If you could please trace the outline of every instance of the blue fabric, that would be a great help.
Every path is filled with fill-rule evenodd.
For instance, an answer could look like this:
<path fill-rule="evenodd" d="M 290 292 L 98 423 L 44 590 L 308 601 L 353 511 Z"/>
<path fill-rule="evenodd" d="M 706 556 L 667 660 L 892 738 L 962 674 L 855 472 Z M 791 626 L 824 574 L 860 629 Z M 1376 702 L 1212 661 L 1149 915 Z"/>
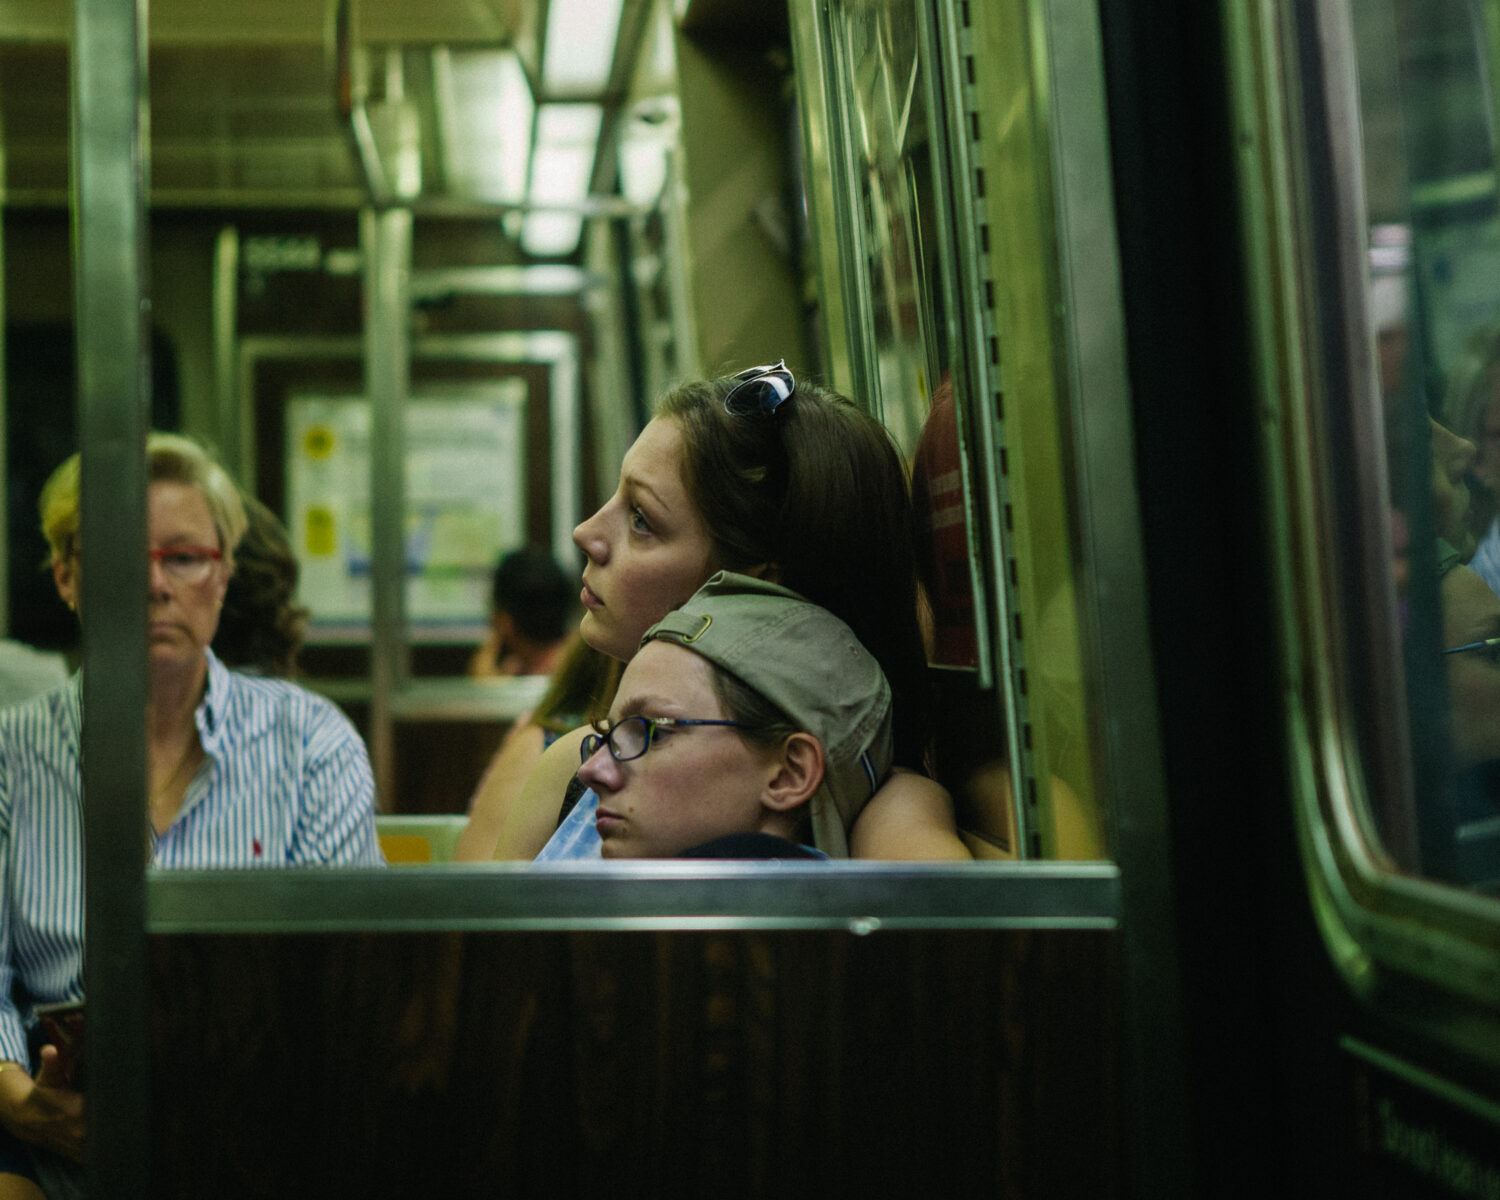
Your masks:
<path fill-rule="evenodd" d="M 533 861 L 540 863 L 547 862 L 601 860 L 602 843 L 596 824 L 598 795 L 588 788 Z"/>
<path fill-rule="evenodd" d="M 251 677 L 229 671 L 209 652 L 207 692 L 194 717 L 207 758 L 188 786 L 182 807 L 164 835 L 143 829 L 142 851 L 156 867 L 179 868 L 384 864 L 374 826 L 372 773 L 363 743 L 342 713 L 328 701 L 285 681 Z M 75 675 L 67 686 L 0 713 L 0 1059 L 26 1063 L 25 1019 L 34 1004 L 83 998 L 83 819 L 80 790 L 81 677 Z M 19 1008 L 11 995 L 17 984 L 23 998 Z"/>

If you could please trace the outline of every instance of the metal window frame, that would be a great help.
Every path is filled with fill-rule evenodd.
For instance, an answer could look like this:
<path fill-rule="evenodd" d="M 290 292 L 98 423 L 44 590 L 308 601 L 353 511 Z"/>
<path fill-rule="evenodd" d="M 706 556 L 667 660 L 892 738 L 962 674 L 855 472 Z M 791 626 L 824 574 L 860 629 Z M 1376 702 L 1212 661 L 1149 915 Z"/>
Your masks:
<path fill-rule="evenodd" d="M 1233 111 L 1239 137 L 1245 257 L 1254 292 L 1251 312 L 1267 420 L 1262 453 L 1276 511 L 1271 515 L 1281 603 L 1286 740 L 1295 753 L 1290 788 L 1303 869 L 1313 912 L 1331 960 L 1350 991 L 1408 1029 L 1450 1044 L 1479 1062 L 1500 1066 L 1500 911 L 1493 898 L 1392 871 L 1370 839 L 1367 797 L 1380 789 L 1412 790 L 1394 591 L 1388 577 L 1383 435 L 1373 404 L 1359 403 L 1347 455 L 1366 465 L 1357 480 L 1368 557 L 1355 565 L 1369 620 L 1353 631 L 1339 615 L 1323 548 L 1330 501 L 1318 469 L 1326 453 L 1318 414 L 1333 358 L 1357 404 L 1374 393 L 1373 338 L 1364 301 L 1364 187 L 1359 145 L 1354 40 L 1346 0 L 1320 0 L 1305 10 L 1269 0 L 1251 6 L 1223 0 Z M 1382 657 L 1389 668 L 1381 680 L 1387 707 L 1379 761 L 1364 761 L 1351 732 L 1354 709 L 1343 664 L 1355 653 Z M 1329 218 L 1331 236 L 1314 245 L 1309 176 L 1317 169 L 1327 178 L 1318 202 Z M 1310 145 L 1326 146 L 1327 161 L 1312 162 Z M 1308 81 L 1302 63 L 1314 63 L 1319 79 Z M 1462 1019 L 1453 1019 L 1455 1001 L 1468 1007 Z"/>
<path fill-rule="evenodd" d="M 402 867 L 398 870 L 332 870 L 267 872 L 149 871 L 146 928 L 150 933 L 589 929 L 606 930 L 846 929 L 857 934 L 905 928 L 1115 929 L 1119 919 L 1119 871 L 1109 863 L 983 863 L 952 865 L 862 862 L 776 864 L 663 862 L 538 866 L 522 863 Z"/>

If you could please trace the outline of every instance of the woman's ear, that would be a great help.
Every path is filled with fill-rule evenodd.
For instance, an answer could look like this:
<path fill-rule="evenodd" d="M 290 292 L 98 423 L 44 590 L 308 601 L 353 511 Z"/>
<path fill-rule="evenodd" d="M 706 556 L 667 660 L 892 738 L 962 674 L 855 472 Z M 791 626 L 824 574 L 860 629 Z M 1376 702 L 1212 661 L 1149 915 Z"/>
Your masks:
<path fill-rule="evenodd" d="M 53 557 L 51 564 L 54 579 L 59 595 L 70 610 L 77 611 L 78 599 L 78 582 L 75 567 L 76 559 L 70 557 Z"/>
<path fill-rule="evenodd" d="M 824 776 L 826 763 L 823 749 L 817 738 L 807 732 L 797 732 L 788 736 L 781 746 L 775 773 L 766 788 L 762 800 L 766 807 L 779 812 L 787 812 L 808 802 L 821 784 Z"/>

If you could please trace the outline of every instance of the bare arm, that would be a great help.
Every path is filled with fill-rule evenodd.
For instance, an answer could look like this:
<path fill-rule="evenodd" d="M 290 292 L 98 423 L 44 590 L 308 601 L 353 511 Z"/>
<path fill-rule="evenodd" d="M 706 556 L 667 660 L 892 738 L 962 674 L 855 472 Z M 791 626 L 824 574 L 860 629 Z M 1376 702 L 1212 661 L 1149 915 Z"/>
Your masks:
<path fill-rule="evenodd" d="M 563 736 L 544 752 L 505 814 L 493 858 L 505 860 L 531 860 L 543 848 L 557 827 L 559 811 L 569 782 L 580 764 L 580 748 L 583 737 L 589 732 L 588 727 L 582 727 Z"/>
<path fill-rule="evenodd" d="M 850 853 L 853 858 L 900 860 L 970 860 L 972 856 L 957 833 L 952 800 L 943 787 L 925 776 L 898 769 L 874 794 L 856 819 L 850 835 Z"/>
<path fill-rule="evenodd" d="M 523 718 L 506 735 L 480 782 L 470 805 L 469 820 L 455 847 L 454 861 L 488 862 L 496 857 L 496 849 L 506 818 L 529 776 L 543 757 L 546 735 L 541 727 Z"/>

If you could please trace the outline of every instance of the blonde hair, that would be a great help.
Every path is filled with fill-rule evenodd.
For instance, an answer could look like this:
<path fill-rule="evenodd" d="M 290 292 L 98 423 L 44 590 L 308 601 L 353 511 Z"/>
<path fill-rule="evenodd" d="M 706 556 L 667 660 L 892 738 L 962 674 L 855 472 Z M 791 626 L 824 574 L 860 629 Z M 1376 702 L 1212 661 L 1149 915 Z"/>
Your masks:
<path fill-rule="evenodd" d="M 238 489 L 226 471 L 197 442 L 177 434 L 153 432 L 148 435 L 146 449 L 147 482 L 173 482 L 195 487 L 203 496 L 212 516 L 226 564 L 233 567 L 233 552 L 246 531 L 248 520 Z M 42 531 L 48 542 L 53 562 L 65 560 L 76 550 L 80 520 L 80 477 L 79 454 L 73 454 L 53 472 L 42 489 L 39 502 Z"/>

